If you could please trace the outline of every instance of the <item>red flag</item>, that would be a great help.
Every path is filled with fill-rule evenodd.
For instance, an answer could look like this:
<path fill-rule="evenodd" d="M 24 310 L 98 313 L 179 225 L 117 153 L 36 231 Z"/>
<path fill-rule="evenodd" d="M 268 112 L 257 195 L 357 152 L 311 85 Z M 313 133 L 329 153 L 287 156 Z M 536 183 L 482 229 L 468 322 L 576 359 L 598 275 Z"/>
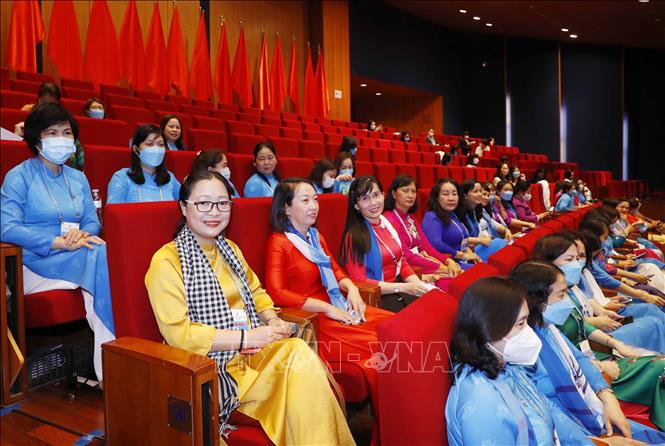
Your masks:
<path fill-rule="evenodd" d="M 29 0 L 27 1 L 14 1 L 12 8 L 7 46 L 7 52 L 6 61 L 8 65 L 16 70 L 23 71 L 36 72 L 36 45 L 45 38 L 45 32 L 42 17 L 37 0 Z"/>
<path fill-rule="evenodd" d="M 183 34 L 177 5 L 174 1 L 174 10 L 168 38 L 167 51 L 168 63 L 171 85 L 179 95 L 187 96 L 189 92 L 189 76 Z"/>
<path fill-rule="evenodd" d="M 219 101 L 223 103 L 230 104 L 233 102 L 233 89 L 232 85 L 228 46 L 225 26 L 223 22 L 221 24 L 221 32 L 220 41 L 216 58 L 215 79 L 215 85 L 218 95 Z"/>
<path fill-rule="evenodd" d="M 149 27 L 148 36 L 145 49 L 145 53 L 150 62 L 146 67 L 146 76 L 148 89 L 164 94 L 169 90 L 169 70 L 166 66 L 167 56 L 163 30 L 159 10 L 159 3 L 155 1 L 151 22 Z"/>
<path fill-rule="evenodd" d="M 303 115 L 311 116 L 316 113 L 316 103 L 315 101 L 316 97 L 314 81 L 314 76 L 312 64 L 311 48 L 308 41 L 308 46 L 307 50 L 308 52 L 305 72 L 304 87 L 304 106 Z"/>
<path fill-rule="evenodd" d="M 120 79 L 120 67 L 118 49 L 118 42 L 115 29 L 113 23 L 107 4 L 105 0 L 96 0 L 93 2 L 88 26 L 85 54 L 84 69 L 85 76 L 90 82 L 97 83 L 114 84 Z"/>
<path fill-rule="evenodd" d="M 270 74 L 270 90 L 271 96 L 270 109 L 277 112 L 281 111 L 282 106 L 286 92 L 284 73 L 284 68 L 282 52 L 278 34 L 277 34 Z"/>
<path fill-rule="evenodd" d="M 317 116 L 326 117 L 330 108 L 324 64 L 322 51 L 319 46 L 319 52 L 315 76 L 315 85 L 314 90 L 316 95 L 315 106 L 316 106 L 315 113 Z"/>
<path fill-rule="evenodd" d="M 270 104 L 271 97 L 270 90 L 270 82 L 268 66 L 268 59 L 265 33 L 262 33 L 261 53 L 259 62 L 258 73 L 258 81 L 255 105 L 256 106 L 262 109 L 268 109 Z"/>
<path fill-rule="evenodd" d="M 233 90 L 238 94 L 240 106 L 250 106 L 252 102 L 252 95 L 248 61 L 247 57 L 244 33 L 244 29 L 241 24 L 240 34 L 234 60 L 232 72 L 232 80 Z"/>
<path fill-rule="evenodd" d="M 195 98 L 203 100 L 210 100 L 212 93 L 211 68 L 204 15 L 205 14 L 201 13 L 193 51 L 191 74 L 191 78 L 190 82 Z"/>
<path fill-rule="evenodd" d="M 145 61 L 145 56 L 142 33 L 135 0 L 130 0 L 128 3 L 119 37 L 119 46 L 122 50 L 120 54 L 123 75 L 132 87 L 140 90 L 145 89 L 146 84 Z"/>
<path fill-rule="evenodd" d="M 83 63 L 80 37 L 76 14 L 72 0 L 61 0 L 53 3 L 53 7 L 51 15 L 49 28 L 47 53 L 49 57 L 55 64 L 61 77 L 73 79 L 83 79 Z"/>
<path fill-rule="evenodd" d="M 293 106 L 293 112 L 297 114 L 299 111 L 299 98 L 297 69 L 296 52 L 295 39 L 292 39 L 291 52 L 291 57 L 289 78 L 288 91 L 288 95 L 290 96 Z"/>

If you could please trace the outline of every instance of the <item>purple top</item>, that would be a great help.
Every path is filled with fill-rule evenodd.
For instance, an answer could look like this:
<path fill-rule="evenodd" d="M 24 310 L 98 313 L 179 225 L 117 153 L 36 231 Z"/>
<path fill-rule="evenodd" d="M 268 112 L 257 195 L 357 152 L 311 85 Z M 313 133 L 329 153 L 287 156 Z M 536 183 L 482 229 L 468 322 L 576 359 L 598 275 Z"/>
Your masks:
<path fill-rule="evenodd" d="M 523 221 L 534 223 L 538 223 L 538 217 L 531 209 L 528 203 L 524 199 L 519 197 L 516 194 L 513 198 L 512 202 L 516 212 L 516 218 Z"/>
<path fill-rule="evenodd" d="M 506 225 L 510 225 L 512 219 L 516 217 L 515 216 L 510 209 L 508 209 L 504 207 L 505 213 L 506 211 L 506 217 L 502 216 L 498 205 L 495 202 L 492 206 L 493 212 L 493 218 L 497 221 L 501 221 L 496 217 L 500 215 L 503 219 Z"/>
<path fill-rule="evenodd" d="M 424 251 L 430 256 L 435 258 L 445 264 L 445 260 L 451 256 L 440 252 L 432 246 L 423 232 L 421 227 L 417 220 L 411 215 L 405 214 L 397 209 L 384 212 L 383 216 L 392 224 L 399 236 L 401 242 L 404 255 L 409 265 L 419 267 L 425 275 L 435 271 L 439 268 L 439 264 L 413 251 L 421 252 Z"/>
<path fill-rule="evenodd" d="M 453 212 L 450 214 L 451 218 L 450 224 L 446 225 L 439 219 L 435 212 L 428 210 L 423 219 L 422 229 L 425 235 L 433 247 L 441 253 L 447 253 L 453 256 L 458 252 L 466 249 L 466 240 L 469 235 L 468 231 Z"/>

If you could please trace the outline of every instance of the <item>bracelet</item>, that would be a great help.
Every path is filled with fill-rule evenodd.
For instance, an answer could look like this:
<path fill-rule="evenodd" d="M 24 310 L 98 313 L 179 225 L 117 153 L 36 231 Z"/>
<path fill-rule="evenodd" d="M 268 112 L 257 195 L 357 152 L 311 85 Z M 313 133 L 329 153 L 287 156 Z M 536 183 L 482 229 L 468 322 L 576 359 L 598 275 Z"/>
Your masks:
<path fill-rule="evenodd" d="M 239 352 L 243 350 L 244 350 L 245 332 L 245 330 L 241 330 L 241 334 L 239 346 L 238 350 Z"/>

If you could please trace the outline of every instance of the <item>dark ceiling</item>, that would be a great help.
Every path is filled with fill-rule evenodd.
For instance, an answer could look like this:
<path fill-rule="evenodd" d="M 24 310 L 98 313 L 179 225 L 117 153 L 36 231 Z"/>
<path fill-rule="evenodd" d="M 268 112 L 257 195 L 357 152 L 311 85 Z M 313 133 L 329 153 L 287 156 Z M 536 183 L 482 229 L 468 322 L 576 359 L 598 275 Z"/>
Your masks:
<path fill-rule="evenodd" d="M 665 49 L 665 0 L 651 0 L 647 2 L 641 2 L 637 0 L 595 1 L 548 1 L 544 0 L 518 1 L 394 1 L 387 0 L 387 4 L 448 28 L 470 33 L 478 33 L 599 44 L 607 44 L 631 47 L 658 48 Z M 578 34 L 578 39 L 572 39 L 569 34 Z M 569 32 L 562 32 L 560 28 L 567 28 Z M 466 14 L 461 13 L 460 9 L 467 10 Z M 473 16 L 478 16 L 481 20 L 474 20 Z M 488 27 L 485 23 L 492 23 L 492 27 Z"/>

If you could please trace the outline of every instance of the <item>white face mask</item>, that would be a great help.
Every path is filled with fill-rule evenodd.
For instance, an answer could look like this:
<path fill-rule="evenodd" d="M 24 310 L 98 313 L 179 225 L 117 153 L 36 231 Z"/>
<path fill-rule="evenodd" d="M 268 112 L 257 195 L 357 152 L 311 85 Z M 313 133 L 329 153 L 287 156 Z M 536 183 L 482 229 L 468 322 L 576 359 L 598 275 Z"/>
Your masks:
<path fill-rule="evenodd" d="M 506 344 L 503 352 L 498 351 L 495 347 L 488 343 L 487 347 L 501 355 L 506 363 L 518 365 L 534 365 L 542 347 L 542 342 L 535 333 L 529 326 L 525 326 L 518 334 L 509 339 L 506 339 Z"/>
<path fill-rule="evenodd" d="M 326 189 L 333 187 L 335 179 L 331 177 L 326 177 L 322 182 L 322 186 L 325 190 Z"/>
<path fill-rule="evenodd" d="M 50 137 L 41 139 L 41 149 L 40 151 L 43 157 L 54 164 L 61 165 L 65 163 L 76 150 L 75 143 L 73 139 L 65 137 Z"/>
<path fill-rule="evenodd" d="M 218 173 L 223 176 L 226 180 L 230 180 L 231 174 L 230 168 L 229 167 L 225 167 L 218 170 Z"/>
<path fill-rule="evenodd" d="M 525 195 L 524 193 L 524 198 L 527 202 L 531 201 L 532 197 L 532 194 L 530 193 L 526 193 Z"/>

